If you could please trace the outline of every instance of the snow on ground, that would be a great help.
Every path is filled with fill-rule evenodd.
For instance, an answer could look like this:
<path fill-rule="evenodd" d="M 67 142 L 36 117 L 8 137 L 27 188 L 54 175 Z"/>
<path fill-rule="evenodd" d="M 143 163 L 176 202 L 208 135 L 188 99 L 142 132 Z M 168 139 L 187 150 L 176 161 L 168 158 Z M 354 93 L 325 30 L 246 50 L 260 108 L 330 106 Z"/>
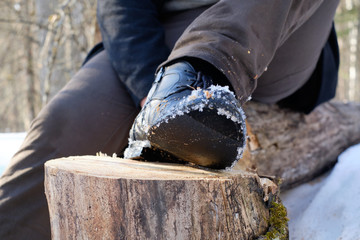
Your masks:
<path fill-rule="evenodd" d="M 304 184 L 283 194 L 282 197 L 284 204 L 288 209 L 290 221 L 289 226 L 292 240 L 312 239 L 327 240 L 359 240 L 360 238 L 360 156 L 360 145 L 356 145 L 348 149 L 340 155 L 337 163 L 330 173 L 315 180 L 309 183 Z"/>
<path fill-rule="evenodd" d="M 287 207 L 290 220 L 289 224 L 291 240 L 341 240 L 360 240 L 360 144 L 350 148 L 339 156 L 339 161 L 330 172 L 312 181 L 285 192 L 281 196 L 285 206 Z M 0 175 L 1 175 L 12 156 L 20 146 L 25 137 L 25 133 L 0 133 Z"/>
<path fill-rule="evenodd" d="M 0 177 L 10 160 L 17 150 L 18 150 L 24 139 L 26 134 L 26 133 L 21 132 L 23 133 L 0 133 Z"/>

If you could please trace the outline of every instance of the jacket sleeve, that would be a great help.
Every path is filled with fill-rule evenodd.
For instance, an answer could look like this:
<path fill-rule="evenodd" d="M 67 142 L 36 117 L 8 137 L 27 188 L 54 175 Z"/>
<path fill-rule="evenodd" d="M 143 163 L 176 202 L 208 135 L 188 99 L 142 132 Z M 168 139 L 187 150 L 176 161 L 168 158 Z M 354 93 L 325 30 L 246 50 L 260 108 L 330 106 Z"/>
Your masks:
<path fill-rule="evenodd" d="M 103 40 L 104 47 L 108 54 L 111 62 L 121 82 L 125 84 L 136 105 L 139 105 L 141 99 L 145 97 L 151 87 L 154 77 L 155 71 L 159 64 L 165 60 L 168 56 L 170 51 L 165 45 L 164 36 L 164 30 L 159 20 L 159 11 L 163 1 L 145 0 L 102 0 L 98 1 L 97 12 L 98 21 Z"/>
<path fill-rule="evenodd" d="M 208 62 L 214 66 L 225 75 L 230 82 L 241 103 L 245 102 L 256 88 L 258 79 L 263 73 L 273 58 L 278 47 L 282 45 L 291 35 L 295 31 L 311 17 L 317 10 L 321 4 L 327 2 L 333 4 L 334 1 L 314 0 L 221 0 L 205 11 L 200 16 L 194 20 L 177 41 L 168 59 L 163 65 L 183 57 L 190 57 L 199 58 Z"/>

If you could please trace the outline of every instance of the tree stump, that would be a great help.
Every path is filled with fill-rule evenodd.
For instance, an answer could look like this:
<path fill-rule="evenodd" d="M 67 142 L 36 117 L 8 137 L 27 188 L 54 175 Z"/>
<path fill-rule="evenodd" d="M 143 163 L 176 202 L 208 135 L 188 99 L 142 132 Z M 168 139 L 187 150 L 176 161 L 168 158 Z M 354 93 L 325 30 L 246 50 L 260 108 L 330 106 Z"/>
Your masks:
<path fill-rule="evenodd" d="M 283 189 L 288 188 L 311 179 L 333 166 L 337 160 L 338 155 L 347 148 L 355 144 L 360 142 L 360 103 L 352 103 L 330 102 L 321 105 L 308 115 L 280 108 L 276 105 L 271 105 L 252 102 L 248 102 L 244 107 L 247 117 L 249 138 L 247 151 L 242 159 L 235 168 L 239 169 L 248 168 L 256 169 L 260 175 L 270 175 L 282 178 L 283 180 L 281 187 Z"/>
<path fill-rule="evenodd" d="M 174 164 L 144 162 L 108 157 L 82 156 L 65 158 L 49 161 L 45 165 L 45 189 L 49 207 L 52 235 L 53 239 L 253 239 L 265 233 L 269 227 L 269 205 L 276 193 L 276 185 L 267 179 L 261 179 L 254 173 L 241 171 L 215 171 Z"/>

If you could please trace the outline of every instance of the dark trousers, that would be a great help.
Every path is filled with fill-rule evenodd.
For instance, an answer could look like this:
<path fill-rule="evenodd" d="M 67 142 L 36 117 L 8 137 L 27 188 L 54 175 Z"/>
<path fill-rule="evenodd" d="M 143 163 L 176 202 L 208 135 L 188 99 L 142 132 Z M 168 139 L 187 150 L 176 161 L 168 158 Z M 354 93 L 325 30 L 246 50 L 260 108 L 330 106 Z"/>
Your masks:
<path fill-rule="evenodd" d="M 43 165 L 47 160 L 74 155 L 93 155 L 99 151 L 109 154 L 116 153 L 121 154 L 127 143 L 128 133 L 132 123 L 139 110 L 134 104 L 124 85 L 114 71 L 108 59 L 106 51 L 102 51 L 91 58 L 72 79 L 52 100 L 39 114 L 33 122 L 26 138 L 20 149 L 15 155 L 0 179 L 0 239 L 50 239 L 50 231 L 49 218 L 43 183 L 44 177 L 44 169 Z M 263 66 L 268 68 L 257 81 L 253 98 L 266 102 L 274 102 L 290 94 L 298 89 L 307 81 L 314 70 L 322 49 L 328 36 L 338 0 L 328 0 L 300 24 L 294 32 L 289 33 L 275 49 L 273 56 Z M 183 31 L 204 9 L 198 9 L 170 15 L 164 21 L 166 32 L 167 45 L 172 46 Z M 183 40 L 178 43 L 169 60 L 185 55 L 194 55 L 185 48 Z M 229 78 L 235 89 L 241 86 L 242 79 L 237 79 L 235 71 Z M 245 54 L 253 54 L 261 48 L 251 45 L 250 49 L 245 49 Z M 267 24 L 262 31 L 271 31 L 272 26 Z M 252 72 L 249 76 L 255 77 L 256 72 Z M 271 39 L 261 39 L 271 43 Z M 181 39 L 186 39 L 185 33 Z M 216 59 L 216 64 L 222 59 Z M 237 2 L 228 0 L 223 2 Z"/>

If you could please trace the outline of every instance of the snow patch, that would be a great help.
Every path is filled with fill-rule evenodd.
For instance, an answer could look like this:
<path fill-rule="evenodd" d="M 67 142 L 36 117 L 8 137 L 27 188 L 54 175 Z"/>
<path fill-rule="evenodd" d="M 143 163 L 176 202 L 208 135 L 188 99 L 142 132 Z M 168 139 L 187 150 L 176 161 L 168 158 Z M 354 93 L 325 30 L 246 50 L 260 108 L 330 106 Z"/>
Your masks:
<path fill-rule="evenodd" d="M 150 148 L 151 146 L 149 141 L 147 140 L 138 140 L 132 141 L 134 140 L 129 139 L 129 147 L 127 148 L 126 149 L 124 153 L 124 158 L 129 159 L 140 156 L 143 149 L 144 148 Z"/>
<path fill-rule="evenodd" d="M 159 121 L 156 126 L 158 126 L 163 122 L 185 114 L 191 111 L 198 111 L 202 112 L 204 108 L 209 108 L 211 109 L 215 107 L 212 103 L 211 99 L 215 99 L 216 98 L 221 99 L 229 105 L 233 105 L 235 104 L 229 100 L 236 99 L 235 94 L 230 90 L 228 86 L 212 85 L 209 88 L 205 89 L 198 88 L 193 90 L 190 95 L 186 96 L 181 100 L 179 102 L 176 107 L 170 110 L 172 114 Z M 218 115 L 224 115 L 228 118 L 237 123 L 241 123 L 241 121 L 236 114 L 229 111 L 223 108 L 218 108 Z M 240 114 L 242 119 L 246 118 L 244 113 L 240 106 L 236 106 Z"/>
<path fill-rule="evenodd" d="M 217 111 L 218 115 L 222 115 L 226 117 L 227 119 L 231 119 L 232 121 L 237 123 L 241 123 L 241 120 L 239 119 L 235 116 L 234 115 L 234 114 L 222 108 L 218 108 Z"/>
<path fill-rule="evenodd" d="M 22 133 L 0 133 L 0 177 L 3 172 L 13 156 L 19 149 L 22 143 L 25 138 L 26 134 L 25 132 L 20 132 Z"/>
<path fill-rule="evenodd" d="M 360 144 L 348 149 L 339 156 L 339 160 L 331 172 L 312 181 L 301 185 L 282 194 L 281 198 L 288 210 L 290 219 L 289 226 L 291 240 L 304 239 L 337 239 L 348 240 L 359 239 L 360 233 L 360 190 Z"/>

